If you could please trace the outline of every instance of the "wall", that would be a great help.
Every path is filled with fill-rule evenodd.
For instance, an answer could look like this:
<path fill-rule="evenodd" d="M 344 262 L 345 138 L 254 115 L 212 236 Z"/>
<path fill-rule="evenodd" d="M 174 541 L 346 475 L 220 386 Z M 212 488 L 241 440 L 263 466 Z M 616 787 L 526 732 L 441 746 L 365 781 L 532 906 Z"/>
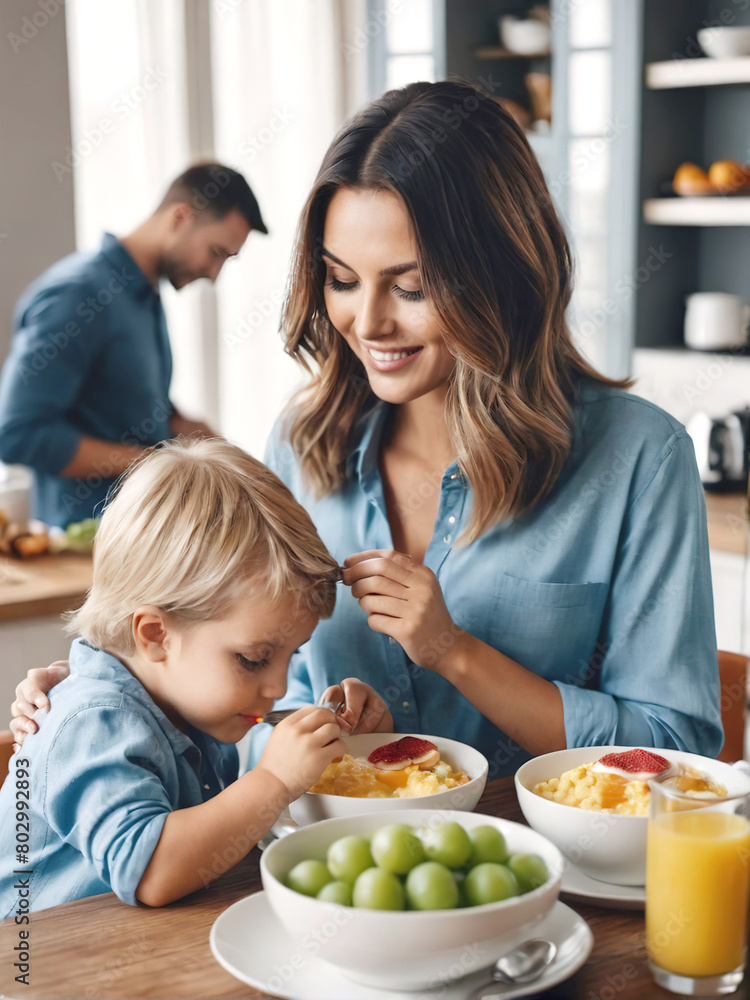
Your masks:
<path fill-rule="evenodd" d="M 750 405 L 750 357 L 725 352 L 704 352 L 666 348 L 662 349 L 635 349 L 630 372 L 637 381 L 632 391 L 662 407 L 684 424 L 695 411 L 703 411 L 714 417 L 722 416 Z"/>
<path fill-rule="evenodd" d="M 5 0 L 0 6 L 0 133 L 3 137 L 0 164 L 0 361 L 4 360 L 10 345 L 12 313 L 16 300 L 28 283 L 56 260 L 75 249 L 73 188 L 71 172 L 56 175 L 52 165 L 56 161 L 64 164 L 71 140 L 64 3 L 59 0 Z"/>

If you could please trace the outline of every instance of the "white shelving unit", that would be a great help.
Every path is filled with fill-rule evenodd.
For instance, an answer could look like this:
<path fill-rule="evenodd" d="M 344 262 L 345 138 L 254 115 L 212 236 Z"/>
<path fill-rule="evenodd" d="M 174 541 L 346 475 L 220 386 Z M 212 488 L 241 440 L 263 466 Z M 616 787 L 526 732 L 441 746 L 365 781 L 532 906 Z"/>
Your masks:
<path fill-rule="evenodd" d="M 701 58 L 666 61 L 645 65 L 645 84 L 648 89 L 668 89 L 692 87 L 713 86 L 750 83 L 750 56 L 724 59 Z"/>
<path fill-rule="evenodd" d="M 653 225 L 708 226 L 750 226 L 750 197 L 721 196 L 707 196 L 705 197 L 681 197 L 645 200 L 643 204 L 643 218 L 645 222 Z"/>

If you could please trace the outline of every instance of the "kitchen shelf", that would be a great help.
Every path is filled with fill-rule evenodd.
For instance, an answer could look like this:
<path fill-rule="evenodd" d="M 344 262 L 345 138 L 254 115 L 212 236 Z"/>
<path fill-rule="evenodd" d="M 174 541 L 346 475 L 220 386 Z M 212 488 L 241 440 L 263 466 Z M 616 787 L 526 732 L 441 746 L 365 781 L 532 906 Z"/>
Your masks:
<path fill-rule="evenodd" d="M 643 204 L 643 218 L 645 223 L 655 225 L 674 225 L 707 227 L 712 226 L 750 226 L 750 197 L 712 197 L 682 197 L 645 200 Z"/>
<path fill-rule="evenodd" d="M 706 58 L 671 60 L 648 64 L 645 68 L 645 83 L 647 88 L 652 90 L 750 83 L 750 57 L 741 57 L 721 59 Z"/>
<path fill-rule="evenodd" d="M 508 50 L 501 46 L 485 46 L 476 49 L 474 54 L 476 58 L 481 60 L 494 59 L 527 59 L 547 57 L 551 56 L 551 50 L 524 54 L 515 53 Z"/>

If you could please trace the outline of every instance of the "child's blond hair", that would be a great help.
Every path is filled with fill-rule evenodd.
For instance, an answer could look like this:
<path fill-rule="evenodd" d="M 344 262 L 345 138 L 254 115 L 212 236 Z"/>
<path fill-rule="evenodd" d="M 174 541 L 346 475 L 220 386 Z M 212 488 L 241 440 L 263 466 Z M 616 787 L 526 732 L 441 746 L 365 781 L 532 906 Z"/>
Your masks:
<path fill-rule="evenodd" d="M 333 612 L 338 567 L 316 532 L 311 518 L 273 471 L 223 439 L 173 440 L 154 447 L 132 465 L 108 502 L 95 538 L 93 585 L 82 607 L 68 616 L 66 631 L 79 633 L 93 645 L 119 655 L 133 654 L 132 615 L 139 605 L 153 605 L 165 611 L 180 628 L 220 617 L 230 609 L 241 587 L 253 581 L 268 602 L 294 595 L 301 607 L 324 619 Z"/>

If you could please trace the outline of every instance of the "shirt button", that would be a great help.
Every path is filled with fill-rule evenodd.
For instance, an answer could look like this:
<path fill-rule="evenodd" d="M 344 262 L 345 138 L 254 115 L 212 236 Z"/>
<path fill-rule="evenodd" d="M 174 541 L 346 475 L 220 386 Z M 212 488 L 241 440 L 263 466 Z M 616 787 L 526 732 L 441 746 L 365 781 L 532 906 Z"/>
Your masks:
<path fill-rule="evenodd" d="M 208 784 L 204 784 L 204 789 L 209 790 L 210 790 L 210 785 Z"/>
<path fill-rule="evenodd" d="M 448 534 L 444 537 L 443 541 L 446 543 L 450 543 L 451 541 L 451 536 L 452 535 Z"/>
<path fill-rule="evenodd" d="M 450 524 L 454 524 L 456 520 L 456 517 L 454 516 L 450 516 L 448 520 Z"/>
<path fill-rule="evenodd" d="M 454 479 L 458 478 L 459 473 L 453 473 L 455 474 L 451 474 L 450 479 L 452 480 L 456 480 Z"/>
<path fill-rule="evenodd" d="M 410 708 L 409 707 L 409 703 L 408 701 L 404 701 L 402 704 L 402 707 L 406 709 Z"/>

